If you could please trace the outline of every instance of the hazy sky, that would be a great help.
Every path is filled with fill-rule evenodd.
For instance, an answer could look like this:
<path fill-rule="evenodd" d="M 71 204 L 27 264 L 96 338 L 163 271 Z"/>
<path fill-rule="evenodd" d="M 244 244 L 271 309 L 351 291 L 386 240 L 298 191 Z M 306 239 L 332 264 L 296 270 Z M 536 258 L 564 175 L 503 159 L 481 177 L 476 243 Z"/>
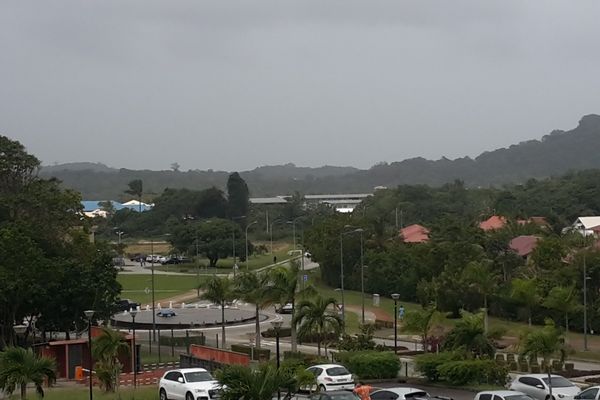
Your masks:
<path fill-rule="evenodd" d="M 175 161 L 184 169 L 250 169 L 261 165 L 291 162 L 304 166 L 335 165 L 370 166 L 375 163 L 420 156 L 428 158 L 474 156 L 483 151 L 543 136 L 554 129 L 572 129 L 583 114 L 600 113 L 600 1 L 507 0 L 439 1 L 316 0 L 289 1 L 233 0 L 154 1 L 150 0 L 4 1 L 0 3 L 0 133 L 19 140 L 45 163 L 98 160 L 114 167 L 166 169 Z"/>

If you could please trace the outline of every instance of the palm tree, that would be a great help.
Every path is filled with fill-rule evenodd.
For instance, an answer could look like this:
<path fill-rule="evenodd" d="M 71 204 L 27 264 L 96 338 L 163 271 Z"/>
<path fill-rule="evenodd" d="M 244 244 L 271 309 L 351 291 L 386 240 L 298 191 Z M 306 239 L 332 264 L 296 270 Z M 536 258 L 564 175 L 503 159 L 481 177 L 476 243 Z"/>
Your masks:
<path fill-rule="evenodd" d="M 244 301 L 255 305 L 255 343 L 257 348 L 261 348 L 260 316 L 259 314 L 260 310 L 273 303 L 276 299 L 272 284 L 269 275 L 265 273 L 249 272 L 244 272 L 237 275 L 234 281 L 234 292 Z"/>
<path fill-rule="evenodd" d="M 298 326 L 298 334 L 301 338 L 316 334 L 318 349 L 318 356 L 321 356 L 321 344 L 326 334 L 340 331 L 342 324 L 341 318 L 334 312 L 330 309 L 336 306 L 336 300 L 333 298 L 324 298 L 318 295 L 313 301 L 307 300 L 301 301 L 298 305 L 298 310 L 293 319 L 292 324 Z"/>
<path fill-rule="evenodd" d="M 18 386 L 20 389 L 20 395 L 21 399 L 26 399 L 26 387 L 29 382 L 33 382 L 37 392 L 42 398 L 44 394 L 43 385 L 44 380 L 48 380 L 51 383 L 56 380 L 56 360 L 37 355 L 31 350 L 18 347 L 7 347 L 4 352 L 0 353 L 0 389 L 11 395 Z"/>
<path fill-rule="evenodd" d="M 488 332 L 488 297 L 496 291 L 499 279 L 499 275 L 490 267 L 494 264 L 489 260 L 485 260 L 481 262 L 476 261 L 469 263 L 463 272 L 463 276 L 470 287 L 483 297 L 484 323 L 484 331 Z"/>
<path fill-rule="evenodd" d="M 236 400 L 240 399 L 249 400 L 271 400 L 277 391 L 282 389 L 288 393 L 284 398 L 290 397 L 297 392 L 302 387 L 314 385 L 315 378 L 313 374 L 301 368 L 292 369 L 283 367 L 278 369 L 272 364 L 265 363 L 259 366 L 256 371 L 248 367 L 235 365 L 229 366 L 216 372 L 216 377 L 224 388 L 220 397 L 224 400 Z"/>
<path fill-rule="evenodd" d="M 439 316 L 435 306 L 431 305 L 420 310 L 407 312 L 404 318 L 403 323 L 402 330 L 416 333 L 421 336 L 421 339 L 424 352 L 428 352 L 428 346 L 429 336 L 434 323 Z"/>
<path fill-rule="evenodd" d="M 528 332 L 520 341 L 519 346 L 521 355 L 525 357 L 536 358 L 541 355 L 548 376 L 549 398 L 552 399 L 551 358 L 559 353 L 562 363 L 566 356 L 566 351 L 564 339 L 559 329 L 557 329 L 553 321 L 547 318 L 543 329 Z"/>
<path fill-rule="evenodd" d="M 485 317 L 481 314 L 473 314 L 463 311 L 461 313 L 462 318 L 457 322 L 455 327 L 451 330 L 444 341 L 444 347 L 448 350 L 465 350 L 473 356 L 478 357 L 486 356 L 493 357 L 495 352 L 495 345 L 494 340 L 499 335 L 491 335 L 485 331 L 484 324 Z"/>
<path fill-rule="evenodd" d="M 118 379 L 122 366 L 118 358 L 120 354 L 129 351 L 129 347 L 121 333 L 115 330 L 106 327 L 102 327 L 102 333 L 94 340 L 92 349 L 93 353 L 93 358 L 97 360 L 95 368 L 99 380 L 104 388 L 108 392 L 113 392 L 117 386 Z"/>
<path fill-rule="evenodd" d="M 512 298 L 526 307 L 528 314 L 528 323 L 531 328 L 532 325 L 532 309 L 539 303 L 541 299 L 539 295 L 537 283 L 535 279 L 523 279 L 517 278 L 512 281 L 511 299 Z"/>
<path fill-rule="evenodd" d="M 226 345 L 225 322 L 225 307 L 227 302 L 233 300 L 235 296 L 232 281 L 227 277 L 219 277 L 215 275 L 200 284 L 200 289 L 204 290 L 201 296 L 202 299 L 208 300 L 221 307 L 221 319 L 222 335 L 221 340 L 223 349 Z"/>
<path fill-rule="evenodd" d="M 274 284 L 275 297 L 277 297 L 279 303 L 283 305 L 289 303 L 292 305 L 292 321 L 295 315 L 296 304 L 297 298 L 304 297 L 317 294 L 313 286 L 309 285 L 302 289 L 300 289 L 300 285 L 298 284 L 300 275 L 300 268 L 297 261 L 293 261 L 290 268 L 286 268 L 283 266 L 278 267 L 271 270 L 271 278 Z M 291 352 L 297 352 L 297 330 L 295 324 L 291 324 Z"/>

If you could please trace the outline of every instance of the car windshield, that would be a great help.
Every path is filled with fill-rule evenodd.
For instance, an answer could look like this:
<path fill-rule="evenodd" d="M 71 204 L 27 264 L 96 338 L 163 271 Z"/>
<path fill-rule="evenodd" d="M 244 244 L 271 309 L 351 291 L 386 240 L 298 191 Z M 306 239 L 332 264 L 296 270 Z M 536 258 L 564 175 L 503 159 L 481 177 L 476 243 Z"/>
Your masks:
<path fill-rule="evenodd" d="M 346 393 L 333 393 L 329 394 L 332 400 L 356 400 L 360 398 L 352 392 L 348 392 Z"/>
<path fill-rule="evenodd" d="M 570 387 L 575 386 L 571 382 L 564 378 L 560 376 L 553 376 L 552 378 L 551 376 L 551 381 L 552 387 Z M 549 378 L 542 378 L 544 382 L 548 385 L 549 383 Z"/>
<path fill-rule="evenodd" d="M 199 382 L 210 381 L 214 380 L 212 376 L 208 372 L 204 371 L 198 371 L 194 372 L 184 373 L 186 381 L 191 383 L 194 382 Z"/>
<path fill-rule="evenodd" d="M 525 395 L 512 395 L 508 396 L 504 396 L 504 399 L 507 400 L 531 400 L 533 399 L 529 396 Z"/>
<path fill-rule="evenodd" d="M 348 375 L 350 374 L 346 368 L 342 367 L 333 367 L 326 369 L 326 371 L 327 375 L 332 376 L 337 376 Z"/>

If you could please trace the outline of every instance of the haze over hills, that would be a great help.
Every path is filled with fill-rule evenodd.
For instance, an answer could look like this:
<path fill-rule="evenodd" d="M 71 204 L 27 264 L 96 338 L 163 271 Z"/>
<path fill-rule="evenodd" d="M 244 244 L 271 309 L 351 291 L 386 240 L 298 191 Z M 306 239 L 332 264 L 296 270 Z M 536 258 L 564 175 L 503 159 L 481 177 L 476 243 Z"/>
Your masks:
<path fill-rule="evenodd" d="M 266 196 L 291 193 L 296 190 L 305 194 L 317 193 L 370 192 L 377 186 L 394 187 L 401 184 L 424 184 L 436 186 L 458 179 L 462 180 L 469 186 L 484 186 L 520 183 L 532 178 L 537 179 L 560 175 L 570 171 L 600 168 L 600 158 L 597 153 L 600 148 L 600 115 L 587 115 L 582 118 L 575 129 L 568 131 L 556 130 L 538 140 L 531 140 L 507 147 L 483 153 L 474 159 L 467 157 L 452 160 L 445 158 L 435 161 L 417 157 L 398 162 L 378 164 L 365 171 L 351 167 L 324 166 L 316 168 L 297 167 L 293 164 L 257 167 L 253 170 L 241 172 L 242 177 L 248 182 L 252 196 Z M 73 163 L 44 167 L 40 175 L 55 177 L 63 181 L 65 186 L 81 191 L 85 199 L 121 199 L 129 181 L 138 178 L 144 180 L 145 192 L 157 194 L 166 188 L 179 188 L 202 189 L 212 186 L 224 188 L 228 175 L 227 171 L 160 171 L 117 169 L 98 163 Z"/>

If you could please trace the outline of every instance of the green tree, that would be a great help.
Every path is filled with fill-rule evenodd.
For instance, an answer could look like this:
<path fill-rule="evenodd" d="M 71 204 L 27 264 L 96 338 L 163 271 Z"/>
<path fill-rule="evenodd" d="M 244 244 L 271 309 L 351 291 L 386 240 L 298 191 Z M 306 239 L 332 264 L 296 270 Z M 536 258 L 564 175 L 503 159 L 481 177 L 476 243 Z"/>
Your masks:
<path fill-rule="evenodd" d="M 40 397 L 44 397 L 43 384 L 45 379 L 51 383 L 56 380 L 56 364 L 54 360 L 46 357 L 36 355 L 32 350 L 26 349 L 19 347 L 9 347 L 0 353 L 0 390 L 11 395 L 18 387 L 20 391 L 20 399 L 26 399 L 26 391 L 28 383 L 33 382 L 37 392 Z"/>
<path fill-rule="evenodd" d="M 141 214 L 142 208 L 142 203 L 141 205 L 143 193 L 143 183 L 141 179 L 135 179 L 131 181 L 128 184 L 129 189 L 125 190 L 125 193 L 134 196 L 138 199 L 139 205 L 139 211 Z"/>
<path fill-rule="evenodd" d="M 208 300 L 220 306 L 221 310 L 221 328 L 222 326 L 221 338 L 222 348 L 226 348 L 226 331 L 225 327 L 226 323 L 225 316 L 225 309 L 226 303 L 231 301 L 234 299 L 235 295 L 233 284 L 231 280 L 227 277 L 221 277 L 214 275 L 202 283 L 201 282 L 200 289 L 204 291 L 201 295 L 202 299 Z"/>
<path fill-rule="evenodd" d="M 428 346 L 430 334 L 435 322 L 439 319 L 440 315 L 434 306 L 429 306 L 419 310 L 407 312 L 402 323 L 401 330 L 416 333 L 421 337 L 424 353 L 428 351 Z"/>
<path fill-rule="evenodd" d="M 244 301 L 255 305 L 255 343 L 257 348 L 261 348 L 260 314 L 260 310 L 274 303 L 276 299 L 276 292 L 274 292 L 272 283 L 270 277 L 267 273 L 253 272 L 243 272 L 234 277 L 234 290 L 236 295 Z"/>
<path fill-rule="evenodd" d="M 536 279 L 527 279 L 515 278 L 511 284 L 511 298 L 513 299 L 522 305 L 527 309 L 528 317 L 528 323 L 531 328 L 532 325 L 532 309 L 541 302 L 541 298 L 538 292 L 538 287 Z"/>
<path fill-rule="evenodd" d="M 309 386 L 314 383 L 314 376 L 305 372 L 303 368 L 296 368 L 292 369 L 284 368 L 277 369 L 273 364 L 267 363 L 261 365 L 255 370 L 248 367 L 233 365 L 217 371 L 216 377 L 224 388 L 220 397 L 224 400 L 236 400 L 240 399 L 249 400 L 271 400 L 277 391 L 282 389 L 286 392 L 283 398 L 290 398 L 299 391 L 300 387 Z"/>
<path fill-rule="evenodd" d="M 284 305 L 288 303 L 292 304 L 292 321 L 296 312 L 296 304 L 298 299 L 317 294 L 313 286 L 309 285 L 302 288 L 299 283 L 300 275 L 300 268 L 297 261 L 292 261 L 290 268 L 282 266 L 271 269 L 270 273 L 273 283 L 273 289 L 275 292 L 275 296 L 280 304 Z M 295 324 L 291 324 L 291 348 L 292 352 L 297 352 L 297 328 Z"/>
<path fill-rule="evenodd" d="M 492 269 L 494 264 L 489 260 L 485 259 L 481 261 L 474 261 L 468 264 L 463 271 L 463 279 L 466 281 L 467 285 L 483 298 L 484 324 L 484 331 L 488 332 L 488 300 L 489 296 L 493 295 L 497 289 L 499 280 L 499 275 Z"/>
<path fill-rule="evenodd" d="M 342 325 L 342 321 L 335 311 L 336 301 L 334 298 L 324 298 L 318 295 L 313 301 L 309 300 L 302 300 L 298 305 L 298 309 L 291 323 L 298 327 L 298 336 L 302 339 L 303 337 L 316 336 L 318 348 L 318 356 L 321 357 L 321 345 L 323 340 L 327 334 L 340 332 Z"/>
<path fill-rule="evenodd" d="M 565 326 L 565 340 L 567 335 L 569 327 L 569 315 L 580 309 L 580 306 L 577 302 L 575 294 L 575 286 L 567 287 L 557 286 L 551 289 L 543 303 L 545 307 L 558 311 L 564 316 Z"/>
<path fill-rule="evenodd" d="M 93 341 L 92 348 L 93 356 L 96 361 L 95 368 L 97 376 L 104 390 L 108 392 L 114 392 L 118 385 L 118 377 L 121 372 L 122 366 L 119 360 L 120 355 L 130 350 L 121 333 L 110 328 L 102 327 L 102 333 Z"/>
<path fill-rule="evenodd" d="M 238 172 L 230 173 L 227 183 L 227 187 L 229 211 L 230 218 L 244 216 L 248 216 L 249 206 L 249 190 L 247 184 L 241 177 Z"/>
<path fill-rule="evenodd" d="M 544 366 L 548 375 L 549 394 L 549 398 L 552 399 L 551 362 L 551 358 L 559 354 L 562 363 L 566 356 L 566 350 L 563 336 L 552 320 L 547 319 L 544 328 L 537 330 L 528 332 L 520 341 L 519 346 L 521 355 L 525 357 L 535 358 L 542 357 Z"/>

